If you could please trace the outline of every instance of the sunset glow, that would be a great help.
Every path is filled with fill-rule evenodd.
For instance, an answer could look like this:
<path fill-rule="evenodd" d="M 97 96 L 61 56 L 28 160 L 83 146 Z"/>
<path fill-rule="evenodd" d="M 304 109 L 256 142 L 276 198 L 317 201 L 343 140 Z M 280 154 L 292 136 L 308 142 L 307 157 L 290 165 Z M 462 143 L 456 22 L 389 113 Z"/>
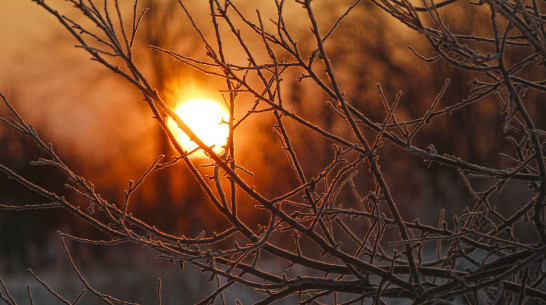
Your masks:
<path fill-rule="evenodd" d="M 175 111 L 178 115 L 190 128 L 206 145 L 210 146 L 214 145 L 213 150 L 217 153 L 223 151 L 229 132 L 229 128 L 227 124 L 221 123 L 228 121 L 229 115 L 225 108 L 215 101 L 207 99 L 198 98 L 185 101 L 177 105 Z M 167 122 L 169 128 L 174 132 L 175 136 L 179 142 L 186 151 L 191 151 L 199 146 L 188 138 L 189 137 L 177 127 L 176 123 L 170 117 Z M 199 151 L 191 155 L 195 157 L 205 157 L 204 151 Z"/>

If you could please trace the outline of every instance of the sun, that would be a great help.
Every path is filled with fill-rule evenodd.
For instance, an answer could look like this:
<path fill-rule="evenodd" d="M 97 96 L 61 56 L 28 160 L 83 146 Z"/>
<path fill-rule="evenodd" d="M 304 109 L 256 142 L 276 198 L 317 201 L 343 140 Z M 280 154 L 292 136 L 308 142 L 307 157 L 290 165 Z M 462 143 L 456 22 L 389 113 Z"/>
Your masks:
<path fill-rule="evenodd" d="M 201 98 L 196 98 L 188 100 L 177 105 L 175 111 L 182 121 L 187 124 L 190 129 L 208 146 L 213 146 L 213 150 L 217 153 L 223 152 L 229 133 L 229 127 L 226 123 L 229 118 L 229 114 L 225 108 L 217 102 L 213 100 Z M 167 125 L 173 132 L 177 140 L 184 149 L 189 152 L 197 148 L 197 144 L 190 140 L 188 136 L 183 131 L 179 129 L 176 123 L 169 117 L 167 121 Z M 207 157 L 201 149 L 190 156 L 195 157 Z"/>

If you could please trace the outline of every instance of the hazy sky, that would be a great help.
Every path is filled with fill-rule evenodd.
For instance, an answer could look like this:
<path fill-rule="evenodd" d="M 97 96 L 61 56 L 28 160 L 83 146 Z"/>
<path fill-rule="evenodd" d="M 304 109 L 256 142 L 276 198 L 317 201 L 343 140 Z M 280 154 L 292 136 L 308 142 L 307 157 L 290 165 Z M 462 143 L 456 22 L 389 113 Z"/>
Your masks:
<path fill-rule="evenodd" d="M 38 5 L 28 0 L 2 0 L 0 3 L 0 39 L 1 43 L 0 54 L 0 79 L 6 77 L 5 73 L 9 73 L 14 64 L 17 64 L 18 58 L 18 54 L 25 50 L 40 50 L 41 41 L 43 41 L 43 28 L 50 28 L 54 21 L 52 17 L 47 15 Z"/>
<path fill-rule="evenodd" d="M 0 90 L 23 116 L 26 121 L 36 126 L 40 135 L 47 141 L 51 141 L 58 151 L 69 146 L 72 154 L 82 151 L 86 161 L 100 163 L 107 167 L 103 156 L 115 153 L 130 144 L 119 142 L 116 132 L 104 133 L 104 130 L 116 131 L 122 128 L 126 129 L 127 141 L 133 141 L 148 129 L 150 115 L 143 117 L 136 112 L 127 109 L 133 109 L 138 102 L 127 98 L 128 94 L 125 87 L 112 91 L 111 78 L 103 77 L 113 75 L 95 63 L 89 60 L 89 56 L 74 47 L 75 41 L 50 14 L 30 0 L 0 0 L 0 80 Z M 51 5 L 58 7 L 66 7 L 63 0 L 50 0 Z M 111 105 L 113 100 L 126 111 L 113 111 Z M 135 162 L 132 156 L 127 155 L 130 162 Z M 93 83 L 93 90 L 89 90 L 89 83 Z"/>

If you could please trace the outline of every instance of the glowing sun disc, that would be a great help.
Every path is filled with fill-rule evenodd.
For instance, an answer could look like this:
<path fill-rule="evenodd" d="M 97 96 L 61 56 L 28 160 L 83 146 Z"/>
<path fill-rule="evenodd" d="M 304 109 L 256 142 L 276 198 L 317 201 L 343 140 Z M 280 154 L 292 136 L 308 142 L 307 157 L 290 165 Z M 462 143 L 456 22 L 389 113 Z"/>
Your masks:
<path fill-rule="evenodd" d="M 229 115 L 225 108 L 215 101 L 201 98 L 197 98 L 186 101 L 177 105 L 175 111 L 182 121 L 184 121 L 193 132 L 209 147 L 214 145 L 213 149 L 216 153 L 220 153 L 224 148 L 229 132 L 228 124 L 222 123 L 228 121 Z M 190 139 L 183 131 L 179 129 L 176 123 L 170 118 L 168 118 L 167 125 L 173 132 L 180 145 L 188 152 L 193 150 L 199 146 Z M 202 157 L 206 157 L 202 150 L 191 155 Z"/>

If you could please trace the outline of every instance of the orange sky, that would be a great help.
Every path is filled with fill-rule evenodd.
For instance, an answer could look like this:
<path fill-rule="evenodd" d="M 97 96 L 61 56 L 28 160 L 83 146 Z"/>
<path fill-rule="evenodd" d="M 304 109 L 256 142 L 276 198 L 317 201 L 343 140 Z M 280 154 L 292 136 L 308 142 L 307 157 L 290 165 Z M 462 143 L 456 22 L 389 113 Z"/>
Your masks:
<path fill-rule="evenodd" d="M 13 65 L 17 63 L 17 54 L 24 49 L 29 49 L 40 50 L 40 40 L 44 38 L 42 29 L 49 27 L 53 24 L 52 18 L 48 15 L 34 3 L 29 0 L 2 0 L 0 3 L 0 39 L 2 47 L 0 49 L 0 76 L 0 80 L 10 76 L 6 74 L 12 71 Z"/>
<path fill-rule="evenodd" d="M 62 28 L 57 22 L 55 18 L 30 0 L 0 0 L 0 90 L 16 108 L 26 121 L 36 126 L 39 134 L 45 142 L 51 142 L 60 154 L 68 148 L 71 154 L 78 154 L 88 164 L 95 168 L 112 168 L 111 164 L 105 163 L 105 155 L 117 154 L 138 142 L 138 137 L 148 130 L 152 119 L 134 111 L 119 111 L 119 109 L 133 109 L 140 101 L 136 99 L 126 98 L 132 94 L 125 88 L 110 89 L 117 84 L 109 78 L 96 72 L 102 71 L 100 66 L 89 60 L 89 56 L 74 47 L 75 42 Z M 120 143 L 116 136 L 119 130 L 122 125 L 127 143 Z M 138 157 L 128 153 L 122 163 L 135 163 Z M 56 7 L 66 6 L 63 0 L 48 1 Z M 93 83 L 93 90 L 89 90 L 89 83 Z M 5 108 L 1 105 L 0 111 L 4 113 Z M 140 144 L 139 149 L 147 145 Z M 114 99 L 116 107 L 112 108 Z M 104 130 L 112 131 L 104 134 Z"/>

